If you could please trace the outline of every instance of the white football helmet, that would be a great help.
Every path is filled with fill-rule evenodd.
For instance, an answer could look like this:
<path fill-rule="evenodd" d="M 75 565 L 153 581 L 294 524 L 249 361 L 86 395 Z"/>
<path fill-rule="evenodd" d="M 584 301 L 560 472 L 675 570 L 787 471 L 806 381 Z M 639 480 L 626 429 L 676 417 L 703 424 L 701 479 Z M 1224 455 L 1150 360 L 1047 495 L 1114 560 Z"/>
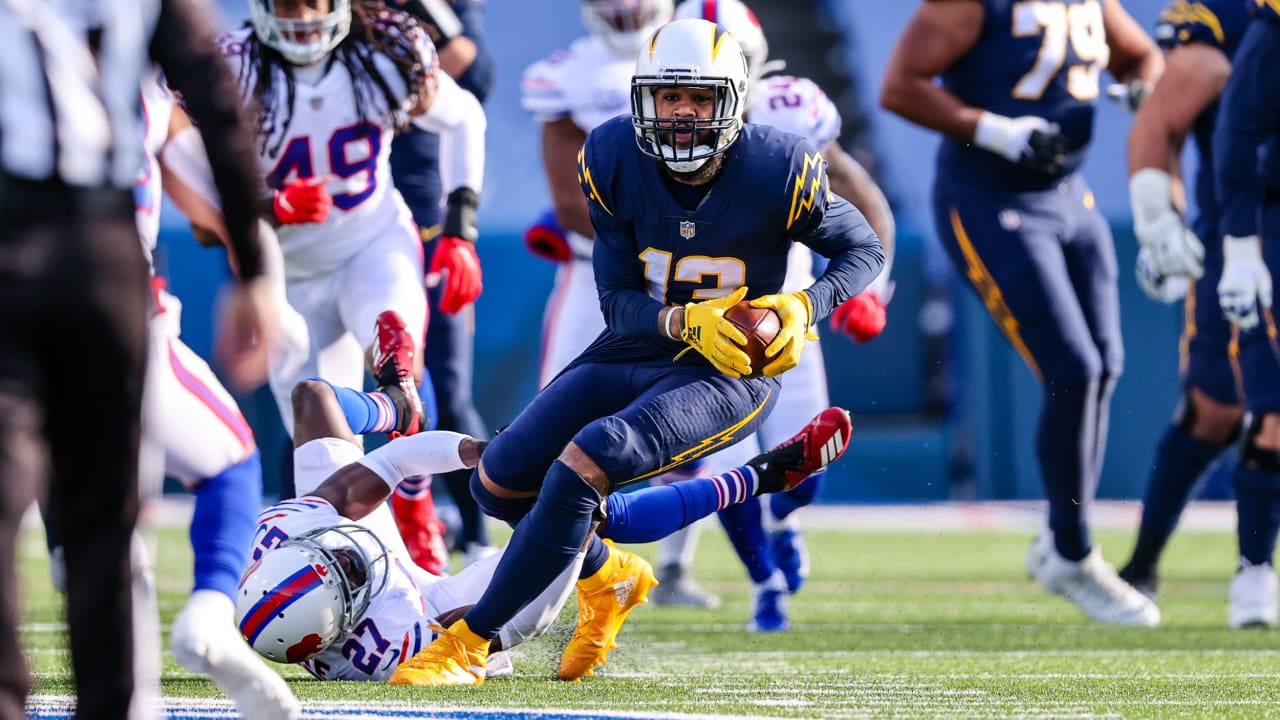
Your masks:
<path fill-rule="evenodd" d="M 731 33 L 738 42 L 746 58 L 750 80 L 752 85 L 768 70 L 775 70 L 781 63 L 767 65 L 768 47 L 762 26 L 750 8 L 739 0 L 685 0 L 676 7 L 674 19 L 699 18 L 721 25 Z"/>
<path fill-rule="evenodd" d="M 737 42 L 725 28 L 701 19 L 685 19 L 674 21 L 656 31 L 639 54 L 632 82 L 632 113 L 637 142 L 642 152 L 663 161 L 673 172 L 686 173 L 698 170 L 709 158 L 724 152 L 737 138 L 741 130 L 748 79 L 745 58 Z M 708 88 L 714 92 L 715 99 L 712 117 L 693 119 L 662 118 L 657 115 L 655 95 L 660 89 L 673 87 Z M 687 148 L 678 148 L 666 139 L 677 131 L 686 132 L 691 130 L 700 135 L 710 130 L 712 140 L 707 144 L 693 144 Z"/>
<path fill-rule="evenodd" d="M 329 12 L 317 18 L 304 20 L 278 17 L 275 13 L 275 0 L 249 0 L 252 25 L 260 42 L 280 52 L 288 62 L 298 65 L 309 65 L 320 61 L 349 34 L 351 23 L 351 0 L 332 0 Z"/>
<path fill-rule="evenodd" d="M 249 567 L 240 582 L 236 600 L 236 622 L 245 640 L 262 656 L 279 663 L 297 663 L 312 657 L 349 632 L 364 614 L 373 598 L 385 588 L 388 576 L 388 561 L 386 548 L 373 532 L 359 525 L 348 524 L 314 529 L 289 538 Z"/>
<path fill-rule="evenodd" d="M 601 38 L 612 51 L 625 58 L 633 56 L 648 39 L 652 32 L 671 20 L 673 12 L 673 0 L 583 0 L 581 7 L 584 25 L 594 34 Z"/>

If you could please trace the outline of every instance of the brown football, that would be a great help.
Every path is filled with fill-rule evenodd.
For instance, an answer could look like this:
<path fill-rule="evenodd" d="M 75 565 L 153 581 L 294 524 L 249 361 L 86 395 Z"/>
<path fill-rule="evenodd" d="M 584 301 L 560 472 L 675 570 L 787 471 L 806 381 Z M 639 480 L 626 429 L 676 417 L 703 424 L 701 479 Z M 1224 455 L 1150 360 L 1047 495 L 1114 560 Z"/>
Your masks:
<path fill-rule="evenodd" d="M 756 308 L 751 306 L 749 301 L 742 301 L 730 307 L 724 314 L 724 319 L 736 326 L 747 338 L 747 344 L 743 349 L 750 359 L 753 377 L 759 376 L 764 366 L 776 358 L 776 354 L 772 356 L 767 356 L 765 350 L 778 334 L 781 328 L 780 319 L 775 311 L 769 308 Z"/>

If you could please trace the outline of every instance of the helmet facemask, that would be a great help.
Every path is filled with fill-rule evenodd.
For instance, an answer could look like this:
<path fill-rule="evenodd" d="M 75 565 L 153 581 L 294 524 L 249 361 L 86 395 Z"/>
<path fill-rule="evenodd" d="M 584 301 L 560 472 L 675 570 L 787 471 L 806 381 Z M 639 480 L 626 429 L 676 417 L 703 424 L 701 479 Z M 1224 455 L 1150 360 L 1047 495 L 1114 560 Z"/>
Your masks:
<path fill-rule="evenodd" d="M 741 112 L 734 110 L 742 106 L 738 88 L 727 78 L 707 78 L 695 76 L 668 76 L 634 76 L 632 82 L 633 125 L 636 130 L 640 147 L 643 152 L 664 162 L 675 173 L 689 173 L 698 170 L 713 156 L 724 153 L 736 138 L 742 127 Z M 703 89 L 713 94 L 713 112 L 710 118 L 694 118 L 658 117 L 656 95 L 665 89 L 684 87 Z M 676 133 L 693 132 L 693 138 L 686 144 L 677 142 Z"/>
<path fill-rule="evenodd" d="M 331 0 L 329 13 L 305 19 L 280 17 L 276 13 L 277 0 L 250 0 L 251 21 L 256 34 L 262 43 L 278 51 L 290 63 L 303 66 L 319 62 L 345 39 L 351 28 L 351 0 Z M 308 6 L 316 0 L 308 0 Z"/>
<path fill-rule="evenodd" d="M 673 0 L 583 0 L 581 8 L 584 26 L 604 42 L 614 53 L 627 58 L 634 56 L 653 32 L 671 19 L 673 11 Z"/>

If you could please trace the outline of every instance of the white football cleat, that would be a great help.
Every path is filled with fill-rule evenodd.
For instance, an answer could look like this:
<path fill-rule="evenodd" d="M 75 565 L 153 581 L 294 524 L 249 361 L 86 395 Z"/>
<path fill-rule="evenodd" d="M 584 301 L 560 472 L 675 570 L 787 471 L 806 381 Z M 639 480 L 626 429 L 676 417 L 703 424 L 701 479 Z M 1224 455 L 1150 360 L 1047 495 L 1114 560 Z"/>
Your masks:
<path fill-rule="evenodd" d="M 514 671 L 513 662 L 509 652 L 502 651 L 497 651 L 489 654 L 486 662 L 485 671 L 485 676 L 486 680 L 503 677 L 510 677 L 514 675 Z"/>
<path fill-rule="evenodd" d="M 250 720 L 295 720 L 301 716 L 301 708 L 286 682 L 275 672 L 246 644 L 234 622 L 234 605 L 229 597 L 217 591 L 198 590 L 193 592 L 186 605 L 174 620 L 171 635 L 171 650 L 176 660 L 190 671 L 206 675 L 233 700 L 241 714 Z"/>
<path fill-rule="evenodd" d="M 1046 530 L 1032 544 L 1026 558 L 1026 568 L 1029 574 L 1046 589 L 1071 601 L 1093 620 L 1111 624 L 1156 627 L 1160 621 L 1160 611 L 1155 603 L 1119 577 L 1115 570 L 1105 562 L 1096 546 L 1082 561 L 1070 561 L 1059 555 L 1053 543 L 1052 533 Z"/>
<path fill-rule="evenodd" d="M 1249 627 L 1271 627 L 1276 625 L 1280 598 L 1280 582 L 1273 567 L 1269 564 L 1252 565 L 1242 559 L 1242 565 L 1234 577 L 1229 588 L 1229 613 L 1228 624 L 1230 629 L 1237 629 Z"/>

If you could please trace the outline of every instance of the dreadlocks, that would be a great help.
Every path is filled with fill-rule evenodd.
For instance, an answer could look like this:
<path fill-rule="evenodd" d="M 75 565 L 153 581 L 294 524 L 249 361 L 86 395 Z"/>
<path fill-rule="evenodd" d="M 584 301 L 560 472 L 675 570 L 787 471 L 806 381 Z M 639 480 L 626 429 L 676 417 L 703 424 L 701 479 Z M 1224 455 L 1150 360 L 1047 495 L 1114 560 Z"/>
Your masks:
<path fill-rule="evenodd" d="M 409 118 L 400 108 L 416 105 L 423 84 L 435 68 L 424 66 L 416 47 L 418 36 L 426 33 L 416 19 L 409 15 L 387 7 L 382 0 L 357 0 L 352 5 L 352 19 L 350 32 L 323 62 L 340 62 L 352 76 L 357 115 L 361 121 L 371 120 L 375 91 L 380 92 L 390 115 L 376 120 L 391 123 L 397 131 L 406 128 Z M 252 95 L 256 104 L 257 127 L 262 149 L 270 158 L 278 155 L 291 123 L 296 92 L 293 66 L 276 50 L 261 43 L 255 32 L 246 39 L 245 53 L 248 61 L 241 66 L 239 79 L 242 89 L 248 87 L 251 69 L 257 69 Z M 374 61 L 378 54 L 390 59 L 408 91 L 408 98 L 397 97 Z M 279 101 L 283 90 L 284 103 Z"/>

